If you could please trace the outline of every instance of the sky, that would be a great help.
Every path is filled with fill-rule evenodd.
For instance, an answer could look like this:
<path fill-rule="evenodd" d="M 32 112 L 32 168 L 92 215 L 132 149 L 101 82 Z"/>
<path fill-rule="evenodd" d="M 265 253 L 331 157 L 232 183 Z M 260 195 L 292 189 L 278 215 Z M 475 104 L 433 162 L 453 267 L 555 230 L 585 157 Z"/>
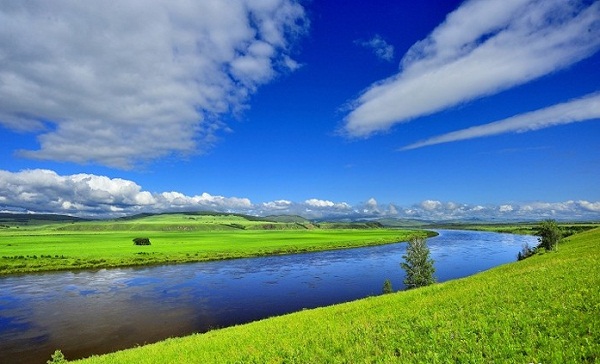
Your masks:
<path fill-rule="evenodd" d="M 377 218 L 516 220 L 600 220 L 600 1 L 585 0 L 453 0 L 391 1 L 200 0 L 34 1 L 0 2 L 0 212 L 63 213 L 75 216 L 109 218 L 145 212 L 218 211 L 257 215 L 296 214 L 309 218 Z"/>

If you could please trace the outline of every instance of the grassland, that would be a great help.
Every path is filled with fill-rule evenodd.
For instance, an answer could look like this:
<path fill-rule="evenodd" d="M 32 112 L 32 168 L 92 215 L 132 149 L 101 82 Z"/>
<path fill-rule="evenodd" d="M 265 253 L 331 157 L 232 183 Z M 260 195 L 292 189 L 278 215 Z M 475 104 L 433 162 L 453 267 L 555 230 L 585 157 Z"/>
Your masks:
<path fill-rule="evenodd" d="M 275 218 L 268 220 L 237 215 L 191 214 L 167 214 L 106 221 L 82 221 L 43 223 L 36 223 L 31 221 L 5 222 L 0 230 L 0 274 L 4 274 L 71 269 L 82 269 L 193 262 L 268 255 L 285 254 L 373 245 L 407 240 L 410 236 L 426 234 L 422 231 L 383 229 L 369 224 L 334 224 L 330 223 L 314 224 L 300 218 L 293 219 L 287 218 L 283 223 Z M 151 246 L 135 246 L 132 239 L 145 236 L 151 240 Z"/>
<path fill-rule="evenodd" d="M 438 363 L 595 363 L 600 361 L 600 228 L 572 236 L 561 243 L 560 251 L 547 253 L 509 264 L 466 278 L 426 287 L 268 319 L 244 325 L 181 338 L 175 338 L 150 345 L 84 360 L 82 364 L 133 363 L 364 363 L 370 362 Z"/>

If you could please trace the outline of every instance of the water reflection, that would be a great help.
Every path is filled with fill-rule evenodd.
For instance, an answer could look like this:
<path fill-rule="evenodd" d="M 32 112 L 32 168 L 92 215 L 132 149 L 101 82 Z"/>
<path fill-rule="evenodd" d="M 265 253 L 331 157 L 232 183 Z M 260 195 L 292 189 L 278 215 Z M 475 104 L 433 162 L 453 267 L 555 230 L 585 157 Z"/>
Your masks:
<path fill-rule="evenodd" d="M 251 321 L 275 315 L 352 300 L 380 293 L 385 279 L 391 279 L 394 289 L 401 289 L 404 276 L 399 264 L 405 251 L 406 244 L 393 244 L 383 246 L 315 253 L 180 265 L 24 275 L 0 278 L 0 363 L 45 363 L 55 349 L 60 348 L 69 359 L 117 350 L 163 339 Z M 428 240 L 439 281 L 462 277 L 514 260 L 523 243 L 535 244 L 535 237 L 478 232 L 440 231 L 440 236 Z"/>

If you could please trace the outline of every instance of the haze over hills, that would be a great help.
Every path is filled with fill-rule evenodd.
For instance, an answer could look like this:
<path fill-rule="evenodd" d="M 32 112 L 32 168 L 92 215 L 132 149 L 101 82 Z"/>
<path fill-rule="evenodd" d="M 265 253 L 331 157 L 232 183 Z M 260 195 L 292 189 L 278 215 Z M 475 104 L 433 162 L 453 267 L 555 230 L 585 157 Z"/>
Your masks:
<path fill-rule="evenodd" d="M 181 215 L 189 219 L 215 217 L 229 217 L 234 225 L 236 219 L 240 222 L 271 223 L 293 226 L 311 227 L 346 228 L 350 227 L 365 228 L 383 227 L 396 228 L 424 228 L 447 227 L 457 227 L 469 225 L 480 225 L 534 223 L 544 220 L 546 218 L 521 220 L 497 219 L 481 219 L 477 218 L 465 219 L 442 219 L 438 220 L 428 219 L 408 219 L 387 217 L 381 218 L 366 218 L 359 216 L 342 218 L 336 217 L 313 219 L 308 219 L 299 215 L 276 215 L 258 216 L 235 213 L 229 213 L 210 211 L 192 212 L 143 213 L 111 219 L 84 218 L 58 214 L 12 213 L 0 213 L 0 225 L 7 226 L 17 226 L 40 225 L 86 222 L 104 222 L 111 221 L 116 223 L 135 222 L 140 222 L 151 218 L 160 219 Z M 572 219 L 574 220 L 560 220 L 564 222 L 592 223 L 596 221 Z"/>
<path fill-rule="evenodd" d="M 0 213 L 0 224 L 8 224 L 25 225 L 32 224 L 61 223 L 76 222 L 89 221 L 89 219 L 71 216 L 70 215 L 52 214 L 37 214 L 29 213 L 31 214 L 15 213 Z"/>

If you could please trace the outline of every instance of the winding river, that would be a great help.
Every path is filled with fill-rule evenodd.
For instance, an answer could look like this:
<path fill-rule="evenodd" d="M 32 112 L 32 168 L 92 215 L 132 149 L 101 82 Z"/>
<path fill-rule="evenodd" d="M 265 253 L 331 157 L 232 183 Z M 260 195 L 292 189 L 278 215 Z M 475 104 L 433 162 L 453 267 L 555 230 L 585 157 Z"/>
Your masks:
<path fill-rule="evenodd" d="M 292 255 L 176 265 L 19 275 L 0 278 L 0 363 L 45 363 L 56 349 L 61 349 L 68 360 L 109 352 L 179 336 L 252 321 L 295 311 L 349 301 L 381 293 L 384 280 L 390 279 L 395 290 L 403 289 L 404 272 L 399 266 L 407 244 L 400 244 Z M 428 245 L 435 263 L 437 281 L 443 281 L 468 276 L 501 264 L 514 261 L 523 244 L 536 245 L 536 237 L 484 232 L 440 230 L 437 237 L 428 239 Z"/>

